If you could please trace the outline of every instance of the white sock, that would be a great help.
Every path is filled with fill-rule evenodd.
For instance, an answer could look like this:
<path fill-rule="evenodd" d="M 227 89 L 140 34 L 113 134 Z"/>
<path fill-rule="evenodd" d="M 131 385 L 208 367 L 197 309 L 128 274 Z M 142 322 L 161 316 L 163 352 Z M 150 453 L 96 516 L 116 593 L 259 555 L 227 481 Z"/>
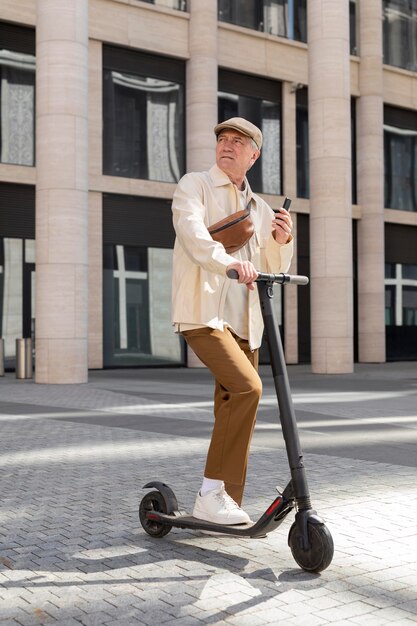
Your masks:
<path fill-rule="evenodd" d="M 200 490 L 200 494 L 201 496 L 205 496 L 208 492 L 220 490 L 224 485 L 224 482 L 220 480 L 203 477 L 203 482 Z"/>

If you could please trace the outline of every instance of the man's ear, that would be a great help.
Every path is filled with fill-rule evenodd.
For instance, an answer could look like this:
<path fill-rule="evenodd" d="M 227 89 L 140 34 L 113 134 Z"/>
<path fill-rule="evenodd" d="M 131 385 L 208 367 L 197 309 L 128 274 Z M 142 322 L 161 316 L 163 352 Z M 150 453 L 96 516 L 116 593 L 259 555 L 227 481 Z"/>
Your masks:
<path fill-rule="evenodd" d="M 259 150 L 255 150 L 253 154 L 249 163 L 248 171 L 250 169 L 259 157 L 260 156 L 260 152 Z"/>

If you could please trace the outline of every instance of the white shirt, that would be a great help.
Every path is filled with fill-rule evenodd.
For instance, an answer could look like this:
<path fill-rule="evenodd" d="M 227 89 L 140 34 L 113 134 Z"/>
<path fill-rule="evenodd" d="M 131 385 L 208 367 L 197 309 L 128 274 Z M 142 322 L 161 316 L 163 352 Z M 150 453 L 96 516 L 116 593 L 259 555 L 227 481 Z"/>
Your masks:
<path fill-rule="evenodd" d="M 237 280 L 232 280 L 226 295 L 224 314 L 224 324 L 230 327 L 234 334 L 243 339 L 249 339 L 248 316 L 249 299 L 248 288 L 245 284 L 239 284 Z M 251 261 L 250 246 L 247 244 L 239 250 L 234 255 L 238 261 Z M 247 205 L 247 185 L 242 191 L 235 189 L 238 195 L 240 206 L 240 210 L 246 209 Z"/>

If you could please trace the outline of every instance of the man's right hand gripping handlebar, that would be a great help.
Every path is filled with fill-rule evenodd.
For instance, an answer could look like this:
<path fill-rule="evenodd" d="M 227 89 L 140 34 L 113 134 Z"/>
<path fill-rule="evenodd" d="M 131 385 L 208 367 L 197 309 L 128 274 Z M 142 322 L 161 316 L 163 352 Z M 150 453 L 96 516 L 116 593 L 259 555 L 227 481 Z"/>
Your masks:
<path fill-rule="evenodd" d="M 305 285 L 309 283 L 308 277 L 303 275 L 292 275 L 283 273 L 277 274 L 272 274 L 259 272 L 254 268 L 255 278 L 252 272 L 253 265 L 249 262 L 237 262 L 232 264 L 227 267 L 226 272 L 227 276 L 232 279 L 238 279 L 238 282 L 247 284 L 249 289 L 254 289 L 254 282 L 272 282 L 280 284 L 289 283 L 297 285 Z M 251 265 L 251 270 L 241 278 L 238 267 L 245 264 Z M 245 278 L 246 275 L 247 281 Z"/>
<path fill-rule="evenodd" d="M 236 262 L 229 264 L 226 269 L 226 273 L 229 278 L 236 278 L 238 282 L 247 285 L 248 289 L 252 290 L 256 289 L 254 283 L 258 277 L 259 273 L 254 266 L 250 261 L 236 261 Z"/>

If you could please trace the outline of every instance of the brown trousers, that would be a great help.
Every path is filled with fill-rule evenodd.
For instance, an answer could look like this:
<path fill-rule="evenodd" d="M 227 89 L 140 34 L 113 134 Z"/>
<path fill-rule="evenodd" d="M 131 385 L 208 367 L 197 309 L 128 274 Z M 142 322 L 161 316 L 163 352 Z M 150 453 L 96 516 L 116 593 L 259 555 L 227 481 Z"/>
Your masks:
<path fill-rule="evenodd" d="M 227 328 L 223 331 L 206 327 L 182 332 L 184 337 L 191 348 L 212 373 L 215 379 L 214 406 L 215 421 L 207 457 L 204 476 L 208 478 L 224 480 L 226 491 L 240 506 L 244 489 L 250 444 L 256 419 L 256 413 L 262 392 L 262 383 L 257 371 L 258 365 L 258 350 L 251 352 L 248 342 L 236 336 Z"/>

